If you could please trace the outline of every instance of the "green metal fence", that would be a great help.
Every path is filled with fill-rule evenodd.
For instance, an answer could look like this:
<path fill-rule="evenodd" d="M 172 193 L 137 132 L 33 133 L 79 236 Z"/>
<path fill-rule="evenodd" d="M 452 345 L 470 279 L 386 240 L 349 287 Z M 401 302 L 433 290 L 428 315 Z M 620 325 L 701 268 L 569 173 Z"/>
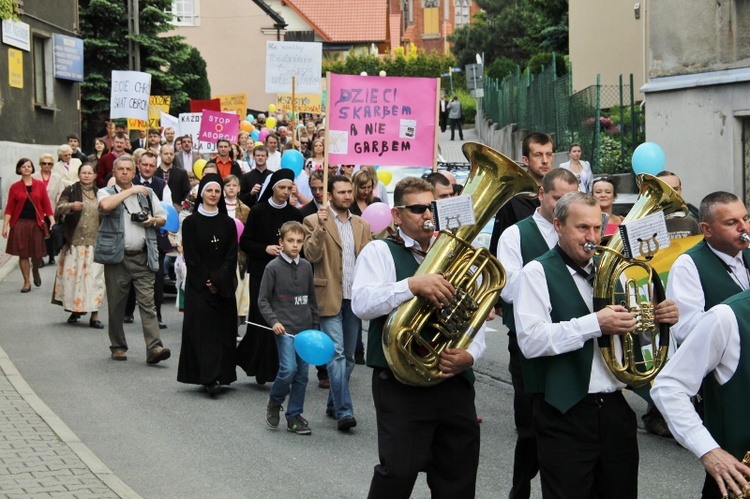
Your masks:
<path fill-rule="evenodd" d="M 516 124 L 518 129 L 544 132 L 554 136 L 556 151 L 567 151 L 571 143 L 581 143 L 585 160 L 589 160 L 595 173 L 619 173 L 631 171 L 630 160 L 633 150 L 646 139 L 642 111 L 634 99 L 633 76 L 625 83 L 621 75 L 619 85 L 601 85 L 598 76 L 596 84 L 572 94 L 572 72 L 558 78 L 555 72 L 555 54 L 552 64 L 533 77 L 528 70 L 521 73 L 520 68 L 500 81 L 492 78 L 485 78 L 483 106 L 484 115 L 499 127 Z"/>

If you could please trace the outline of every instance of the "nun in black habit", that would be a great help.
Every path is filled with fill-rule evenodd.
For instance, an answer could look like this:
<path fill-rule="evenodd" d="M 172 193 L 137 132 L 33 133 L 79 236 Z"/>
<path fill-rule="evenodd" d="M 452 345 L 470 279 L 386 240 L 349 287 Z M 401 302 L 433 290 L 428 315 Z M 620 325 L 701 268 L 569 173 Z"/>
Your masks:
<path fill-rule="evenodd" d="M 235 298 L 237 253 L 237 230 L 234 220 L 228 216 L 224 199 L 222 181 L 218 174 L 207 174 L 201 179 L 198 190 L 198 206 L 194 213 L 184 220 L 182 230 L 183 247 L 187 270 L 185 289 L 185 307 L 177 381 L 184 383 L 203 385 L 211 396 L 221 391 L 221 385 L 228 385 L 236 380 L 236 303 Z"/>
<path fill-rule="evenodd" d="M 261 281 L 266 265 L 282 251 L 279 242 L 279 231 L 282 225 L 289 221 L 303 222 L 303 217 L 300 211 L 288 202 L 294 183 L 294 172 L 288 169 L 280 169 L 272 174 L 260 195 L 259 200 L 250 210 L 240 241 L 240 248 L 246 253 L 249 273 L 250 308 L 248 318 L 248 322 L 268 326 L 259 311 L 258 302 Z M 254 376 L 259 384 L 274 381 L 278 370 L 278 354 L 273 332 L 267 329 L 248 323 L 246 333 L 237 348 L 237 364 L 250 376 Z"/>

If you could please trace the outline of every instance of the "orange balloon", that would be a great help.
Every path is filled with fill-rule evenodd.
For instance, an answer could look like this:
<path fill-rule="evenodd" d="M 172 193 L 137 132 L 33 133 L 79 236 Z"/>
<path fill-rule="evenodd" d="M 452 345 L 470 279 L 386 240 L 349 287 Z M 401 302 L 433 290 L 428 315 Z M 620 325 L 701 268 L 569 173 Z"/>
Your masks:
<path fill-rule="evenodd" d="M 241 130 L 249 133 L 253 131 L 253 126 L 250 122 L 246 120 L 242 120 L 240 123 L 240 128 Z"/>
<path fill-rule="evenodd" d="M 250 133 L 251 133 L 255 130 L 255 126 L 252 124 L 249 125 L 249 130 L 245 130 Z"/>

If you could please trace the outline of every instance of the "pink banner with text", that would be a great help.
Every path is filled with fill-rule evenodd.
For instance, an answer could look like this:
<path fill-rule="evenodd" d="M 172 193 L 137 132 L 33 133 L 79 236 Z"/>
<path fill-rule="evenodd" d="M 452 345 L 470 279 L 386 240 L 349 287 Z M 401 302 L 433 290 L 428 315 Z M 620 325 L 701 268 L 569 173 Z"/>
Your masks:
<path fill-rule="evenodd" d="M 436 111 L 438 79 L 427 78 L 363 76 L 331 74 L 328 97 L 330 101 L 328 117 L 328 160 L 330 164 L 370 164 L 386 166 L 431 166 L 435 163 Z"/>
<path fill-rule="evenodd" d="M 237 114 L 206 110 L 203 110 L 201 124 L 199 140 L 207 142 L 215 142 L 221 138 L 227 139 L 231 142 L 237 142 L 239 129 L 239 117 Z"/>

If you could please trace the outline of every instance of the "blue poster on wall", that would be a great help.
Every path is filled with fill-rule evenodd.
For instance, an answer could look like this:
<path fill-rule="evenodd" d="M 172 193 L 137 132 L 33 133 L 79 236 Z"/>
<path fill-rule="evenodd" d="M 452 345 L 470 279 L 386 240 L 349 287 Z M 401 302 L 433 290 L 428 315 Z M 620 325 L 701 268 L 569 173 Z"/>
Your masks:
<path fill-rule="evenodd" d="M 53 34 L 53 41 L 54 65 L 54 74 L 55 78 L 63 79 L 80 82 L 83 82 L 83 40 L 76 38 L 58 34 Z"/>

